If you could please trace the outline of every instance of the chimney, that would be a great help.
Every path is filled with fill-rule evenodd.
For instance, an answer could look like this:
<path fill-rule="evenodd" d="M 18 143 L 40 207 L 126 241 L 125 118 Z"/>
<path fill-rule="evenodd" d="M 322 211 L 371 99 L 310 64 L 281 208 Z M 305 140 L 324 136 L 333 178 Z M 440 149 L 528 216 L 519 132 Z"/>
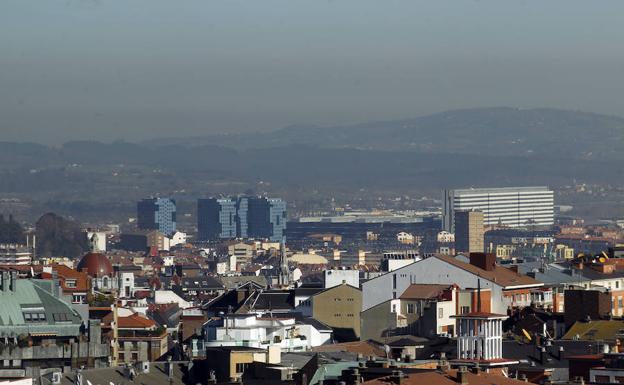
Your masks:
<path fill-rule="evenodd" d="M 468 372 L 466 367 L 461 365 L 457 371 L 457 375 L 456 382 L 463 385 L 467 385 L 469 383 L 468 378 Z"/>
<path fill-rule="evenodd" d="M 5 271 L 3 271 L 1 272 L 2 282 L 2 291 L 4 292 L 8 292 L 9 290 L 10 283 L 9 278 L 9 273 Z"/>
<path fill-rule="evenodd" d="M 487 271 L 494 271 L 496 264 L 496 255 L 492 253 L 485 253 L 478 252 L 474 253 L 470 253 L 470 264 L 480 268 Z"/>
<path fill-rule="evenodd" d="M 405 377 L 402 371 L 398 370 L 394 370 L 389 378 L 391 383 L 397 385 L 401 385 L 405 383 L 404 378 L 405 380 Z"/>

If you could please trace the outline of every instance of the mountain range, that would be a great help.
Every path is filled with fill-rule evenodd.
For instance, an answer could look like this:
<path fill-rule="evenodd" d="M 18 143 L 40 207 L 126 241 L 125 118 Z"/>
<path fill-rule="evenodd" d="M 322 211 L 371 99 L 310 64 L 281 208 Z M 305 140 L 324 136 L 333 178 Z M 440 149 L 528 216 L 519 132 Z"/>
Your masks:
<path fill-rule="evenodd" d="M 132 211 L 136 199 L 155 194 L 173 195 L 191 206 L 197 197 L 251 191 L 282 196 L 300 208 L 312 201 L 319 202 L 315 209 L 326 208 L 323 199 L 341 197 L 347 201 L 357 193 L 363 199 L 372 199 L 380 193 L 439 196 L 442 188 L 465 187 L 485 187 L 544 184 L 555 188 L 580 183 L 619 186 L 624 174 L 620 161 L 624 160 L 624 118 L 573 111 L 545 109 L 485 108 L 450 111 L 411 119 L 336 127 L 290 127 L 265 133 L 146 140 L 140 143 L 118 142 L 107 143 L 83 141 L 66 143 L 61 148 L 29 143 L 0 142 L 0 212 L 4 201 L 16 198 L 31 205 L 32 212 L 51 211 L 73 215 L 126 215 Z"/>

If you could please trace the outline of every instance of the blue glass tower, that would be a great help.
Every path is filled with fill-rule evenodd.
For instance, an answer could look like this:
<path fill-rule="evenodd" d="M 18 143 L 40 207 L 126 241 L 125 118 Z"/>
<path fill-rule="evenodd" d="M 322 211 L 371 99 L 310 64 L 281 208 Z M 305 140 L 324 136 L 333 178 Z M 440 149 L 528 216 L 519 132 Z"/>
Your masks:
<path fill-rule="evenodd" d="M 248 198 L 248 237 L 265 238 L 275 242 L 282 241 L 286 227 L 286 202 L 281 199 L 273 198 L 256 197 L 252 198 Z"/>
<path fill-rule="evenodd" d="M 286 202 L 280 199 L 270 199 L 259 197 L 234 197 L 220 199 L 216 198 L 198 199 L 198 240 L 203 241 L 210 241 L 222 239 L 243 238 L 263 238 L 275 241 L 282 241 L 286 225 Z"/>
<path fill-rule="evenodd" d="M 169 236 L 176 232 L 176 205 L 175 200 L 168 198 L 149 198 L 138 201 L 137 208 L 137 224 L 139 229 L 148 230 L 157 230 L 165 235 Z"/>

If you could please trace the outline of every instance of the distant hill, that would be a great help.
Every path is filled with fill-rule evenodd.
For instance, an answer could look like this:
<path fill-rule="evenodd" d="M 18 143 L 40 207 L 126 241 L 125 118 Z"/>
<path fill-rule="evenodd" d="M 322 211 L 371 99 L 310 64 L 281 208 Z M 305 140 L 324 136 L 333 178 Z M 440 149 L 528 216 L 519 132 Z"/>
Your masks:
<path fill-rule="evenodd" d="M 294 126 L 267 133 L 228 135 L 216 135 L 189 139 L 184 138 L 148 141 L 151 146 L 165 144 L 199 145 L 206 144 L 242 149 L 247 148 L 267 148 L 298 144 L 328 148 L 354 148 L 367 150 L 410 151 L 427 153 L 482 154 L 506 156 L 545 156 L 557 158 L 594 159 L 624 159 L 624 154 L 621 150 L 624 143 L 624 118 L 583 112 L 553 109 L 520 109 L 502 107 L 456 110 L 405 120 L 378 122 L 336 127 Z"/>
<path fill-rule="evenodd" d="M 324 199 L 341 196 L 348 201 L 358 194 L 360 199 L 374 199 L 376 193 L 440 196 L 443 188 L 475 186 L 484 187 L 543 184 L 554 188 L 582 183 L 619 186 L 624 174 L 621 162 L 624 158 L 624 119 L 580 112 L 545 109 L 521 110 L 508 107 L 453 111 L 400 121 L 370 123 L 344 127 L 291 127 L 268 133 L 157 140 L 141 143 L 116 142 L 108 143 L 83 141 L 67 143 L 60 147 L 50 147 L 36 144 L 0 142 L 0 211 L 10 213 L 14 211 L 11 199 L 18 198 L 25 216 L 35 218 L 48 211 L 83 219 L 116 221 L 134 213 L 136 199 L 154 194 L 172 195 L 189 210 L 199 196 L 241 193 L 248 190 L 282 196 L 288 200 L 291 208 L 313 205 L 314 209 L 326 209 Z M 604 196 L 606 213 L 618 208 L 621 201 L 618 196 Z"/>

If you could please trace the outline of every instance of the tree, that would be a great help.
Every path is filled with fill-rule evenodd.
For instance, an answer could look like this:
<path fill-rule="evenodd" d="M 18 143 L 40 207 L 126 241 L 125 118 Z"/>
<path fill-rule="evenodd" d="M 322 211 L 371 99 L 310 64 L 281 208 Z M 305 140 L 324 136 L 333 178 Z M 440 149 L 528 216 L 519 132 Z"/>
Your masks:
<path fill-rule="evenodd" d="M 37 246 L 38 254 L 41 256 L 64 257 L 75 258 L 85 253 L 89 247 L 87 238 L 80 228 L 78 224 L 53 213 L 48 213 L 39 218 L 36 224 Z"/>

